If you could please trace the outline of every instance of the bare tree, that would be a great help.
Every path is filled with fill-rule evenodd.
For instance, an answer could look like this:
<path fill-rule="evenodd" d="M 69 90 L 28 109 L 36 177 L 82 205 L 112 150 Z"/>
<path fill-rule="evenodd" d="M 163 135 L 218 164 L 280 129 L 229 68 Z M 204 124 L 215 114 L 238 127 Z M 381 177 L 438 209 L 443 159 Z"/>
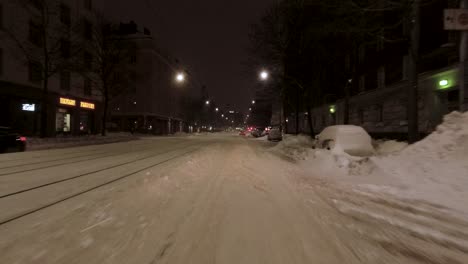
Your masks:
<path fill-rule="evenodd" d="M 135 85 L 134 81 L 136 77 L 131 65 L 136 58 L 136 49 L 132 42 L 118 34 L 116 27 L 106 20 L 103 14 L 95 14 L 96 20 L 91 32 L 91 40 L 82 43 L 83 50 L 82 56 L 77 59 L 74 64 L 77 71 L 84 76 L 94 89 L 102 98 L 103 102 L 101 126 L 101 135 L 106 136 L 106 127 L 109 111 L 109 103 L 117 96 L 123 93 L 133 85 Z"/>
<path fill-rule="evenodd" d="M 16 17 L 7 23 L 3 29 L 8 42 L 13 44 L 11 46 L 21 61 L 39 74 L 29 77 L 41 83 L 42 90 L 41 109 L 40 108 L 41 117 L 40 136 L 45 137 L 50 136 L 47 130 L 48 121 L 49 95 L 49 81 L 52 76 L 65 69 L 69 69 L 71 60 L 75 56 L 80 53 L 80 45 L 77 45 L 77 37 L 74 33 L 74 28 L 80 25 L 72 25 L 72 21 L 70 9 L 57 0 L 36 0 L 32 1 L 22 0 L 6 0 L 7 4 L 19 11 Z"/>

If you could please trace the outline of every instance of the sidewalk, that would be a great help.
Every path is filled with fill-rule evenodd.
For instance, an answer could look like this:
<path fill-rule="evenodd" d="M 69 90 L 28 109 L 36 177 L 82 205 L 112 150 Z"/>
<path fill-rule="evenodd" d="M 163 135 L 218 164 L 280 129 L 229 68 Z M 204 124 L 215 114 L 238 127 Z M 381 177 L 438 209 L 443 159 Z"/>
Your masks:
<path fill-rule="evenodd" d="M 26 151 L 42 150 L 46 149 L 61 148 L 80 146 L 102 144 L 106 144 L 110 143 L 123 142 L 140 139 L 140 136 L 136 134 L 134 135 L 127 133 L 109 133 L 104 137 L 100 135 L 71 136 L 62 136 L 51 138 L 39 138 L 35 137 L 27 138 L 27 146 Z"/>

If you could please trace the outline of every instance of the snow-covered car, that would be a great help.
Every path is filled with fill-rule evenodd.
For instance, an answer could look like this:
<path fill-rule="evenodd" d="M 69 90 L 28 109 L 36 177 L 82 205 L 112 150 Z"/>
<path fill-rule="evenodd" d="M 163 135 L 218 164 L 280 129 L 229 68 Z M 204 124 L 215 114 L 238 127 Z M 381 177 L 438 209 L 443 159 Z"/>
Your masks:
<path fill-rule="evenodd" d="M 267 138 L 270 141 L 281 141 L 282 139 L 282 134 L 281 127 L 277 126 L 273 126 L 269 131 Z"/>
<path fill-rule="evenodd" d="M 346 153 L 353 156 L 370 156 L 374 154 L 374 149 L 372 145 L 372 140 L 370 136 L 362 127 L 351 125 L 336 125 L 327 127 L 318 135 L 317 135 L 312 148 L 316 148 L 332 150 L 341 150 Z"/>

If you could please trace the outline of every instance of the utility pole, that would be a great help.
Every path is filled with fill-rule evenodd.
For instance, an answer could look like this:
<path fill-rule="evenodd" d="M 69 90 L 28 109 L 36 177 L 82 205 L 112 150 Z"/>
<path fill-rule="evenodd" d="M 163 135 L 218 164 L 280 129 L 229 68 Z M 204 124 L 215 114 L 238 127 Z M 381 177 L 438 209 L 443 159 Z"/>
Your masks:
<path fill-rule="evenodd" d="M 468 94 L 466 90 L 468 86 L 467 81 L 467 63 L 466 59 L 467 55 L 467 51 L 468 31 L 464 30 L 460 32 L 460 47 L 459 54 L 460 58 L 459 69 L 459 111 L 462 112 L 466 111 L 465 107 L 468 105 Z M 468 0 L 460 0 L 460 9 L 468 9 Z"/>
<path fill-rule="evenodd" d="M 409 19 L 410 32 L 409 37 L 410 41 L 409 46 L 409 72 L 408 107 L 408 140 L 411 144 L 419 140 L 418 111 L 418 67 L 419 55 L 420 33 L 420 0 L 414 0 L 411 7 L 411 13 Z"/>

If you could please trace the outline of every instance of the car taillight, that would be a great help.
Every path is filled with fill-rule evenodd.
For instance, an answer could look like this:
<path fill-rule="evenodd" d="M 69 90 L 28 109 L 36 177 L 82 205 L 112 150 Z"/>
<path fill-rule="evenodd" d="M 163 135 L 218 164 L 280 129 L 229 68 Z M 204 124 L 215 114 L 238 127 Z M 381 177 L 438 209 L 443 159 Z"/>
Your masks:
<path fill-rule="evenodd" d="M 20 137 L 19 140 L 23 142 L 26 142 L 27 140 L 27 138 L 25 137 Z"/>

